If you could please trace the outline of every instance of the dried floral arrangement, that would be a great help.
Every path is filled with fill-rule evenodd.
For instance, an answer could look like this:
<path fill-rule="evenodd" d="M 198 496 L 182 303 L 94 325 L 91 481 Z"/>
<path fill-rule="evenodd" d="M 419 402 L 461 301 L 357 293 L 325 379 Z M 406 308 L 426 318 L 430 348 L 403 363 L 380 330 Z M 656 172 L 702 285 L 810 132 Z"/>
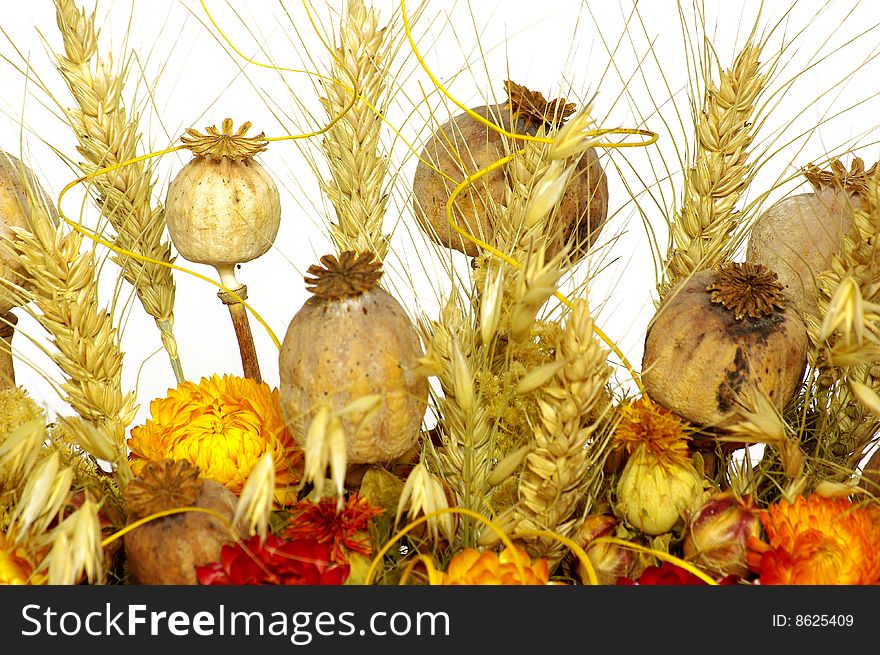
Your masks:
<path fill-rule="evenodd" d="M 728 63 L 714 49 L 699 19 L 691 26 L 680 5 L 694 72 L 683 136 L 658 119 L 662 103 L 633 111 L 633 127 L 606 127 L 596 114 L 598 99 L 574 102 L 504 80 L 504 96 L 470 108 L 454 98 L 426 64 L 411 29 L 432 7 L 395 4 L 389 18 L 363 0 L 340 2 L 324 70 L 311 70 L 325 115 L 314 130 L 268 137 L 243 119 L 187 131 L 163 152 L 144 150 L 142 116 L 124 96 L 131 64 L 116 64 L 99 37 L 97 17 L 72 0 L 54 0 L 58 33 L 47 37 L 70 97 L 58 102 L 77 142 L 75 186 L 84 185 L 101 219 L 91 227 L 68 217 L 21 156 L 0 155 L 0 339 L 0 581 L 9 584 L 870 584 L 880 583 L 880 456 L 870 457 L 880 439 L 880 172 L 850 150 L 781 170 L 773 189 L 754 189 L 758 169 L 771 165 L 774 142 L 757 136 L 792 80 L 777 81 L 786 50 L 768 47 L 776 28 L 753 29 Z M 250 320 L 260 318 L 235 270 L 273 248 L 283 219 L 280 186 L 259 159 L 275 140 L 311 140 L 310 164 L 327 203 L 324 223 L 333 251 L 303 265 L 309 298 L 292 315 L 278 347 L 278 380 L 264 381 Z M 643 217 L 655 254 L 656 294 L 639 368 L 600 327 L 588 279 L 575 283 L 618 212 L 608 186 L 642 164 L 644 188 L 627 187 L 628 207 Z M 192 273 L 183 261 L 216 268 L 218 295 L 231 316 L 243 372 L 187 379 L 174 321 L 175 273 Z M 121 306 L 103 299 L 99 278 L 131 286 L 141 309 L 154 320 L 175 381 L 165 396 L 146 400 L 122 383 Z M 386 150 L 390 108 L 401 57 L 435 86 L 436 107 L 406 170 Z M 435 314 L 404 306 L 387 273 L 403 222 L 425 241 L 445 276 Z M 53 417 L 15 380 L 17 315 L 26 316 L 47 335 L 53 385 L 69 410 Z M 635 157 L 666 137 L 685 139 L 676 163 Z M 159 156 L 184 151 L 192 158 L 164 185 L 153 168 Z M 391 226 L 395 197 L 404 197 L 406 214 Z M 150 418 L 135 422 L 138 404 L 147 401 Z M 646 29 L 634 8 L 627 29 Z M 225 37 L 203 2 L 210 24 Z"/>

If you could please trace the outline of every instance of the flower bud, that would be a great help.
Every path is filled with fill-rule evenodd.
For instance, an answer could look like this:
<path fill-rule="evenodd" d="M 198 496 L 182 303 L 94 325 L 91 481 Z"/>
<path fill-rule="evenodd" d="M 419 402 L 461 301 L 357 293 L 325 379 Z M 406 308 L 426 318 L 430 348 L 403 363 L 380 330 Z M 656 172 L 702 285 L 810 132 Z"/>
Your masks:
<path fill-rule="evenodd" d="M 757 511 L 748 496 L 743 499 L 738 498 L 731 492 L 720 492 L 711 495 L 705 503 L 689 517 L 683 546 L 685 558 L 704 570 L 724 576 L 731 575 L 747 577 L 749 570 L 746 560 L 747 543 L 750 536 L 760 537 L 760 524 Z"/>
<path fill-rule="evenodd" d="M 691 505 L 702 490 L 702 479 L 689 460 L 661 458 L 642 445 L 637 448 L 628 461 L 617 484 L 617 504 L 615 513 L 641 532 L 650 535 L 657 535 L 670 531 L 686 509 Z"/>
<path fill-rule="evenodd" d="M 596 574 L 598 585 L 614 585 L 619 578 L 629 576 L 635 560 L 635 552 L 611 543 L 591 543 L 598 538 L 602 537 L 613 536 L 619 521 L 615 517 L 605 514 L 588 516 L 584 521 L 574 538 L 577 543 L 583 547 L 591 563 Z M 583 584 L 590 584 L 589 575 L 583 563 L 579 562 L 577 566 L 577 573 Z"/>

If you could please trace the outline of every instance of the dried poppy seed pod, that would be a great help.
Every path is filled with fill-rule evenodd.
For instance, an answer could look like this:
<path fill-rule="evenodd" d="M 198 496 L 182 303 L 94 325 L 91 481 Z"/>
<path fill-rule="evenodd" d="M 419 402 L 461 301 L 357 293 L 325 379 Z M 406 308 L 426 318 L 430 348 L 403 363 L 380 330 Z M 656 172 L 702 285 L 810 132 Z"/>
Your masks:
<path fill-rule="evenodd" d="M 846 236 L 851 230 L 854 212 L 862 207 L 867 179 L 876 173 L 877 165 L 866 171 L 862 159 L 854 158 L 849 172 L 838 159 L 831 163 L 830 170 L 824 171 L 813 165 L 807 165 L 804 174 L 813 187 L 813 192 L 789 196 L 774 204 L 756 220 L 750 232 L 746 261 L 766 266 L 778 274 L 783 290 L 803 314 L 816 314 L 818 310 L 818 291 L 816 285 L 816 276 L 831 268 L 833 256 L 840 253 Z"/>
<path fill-rule="evenodd" d="M 647 332 L 642 367 L 642 380 L 651 399 L 696 424 L 703 426 L 722 426 L 737 411 L 739 395 L 749 389 L 765 393 L 777 409 L 782 410 L 797 390 L 805 370 L 808 339 L 805 326 L 790 301 L 783 293 L 774 273 L 765 267 L 753 264 L 728 263 L 716 269 L 697 272 L 671 289 L 664 298 Z"/>
<path fill-rule="evenodd" d="M 221 133 L 214 127 L 208 127 L 205 135 L 189 128 L 182 140 L 195 156 L 177 175 L 169 186 L 165 208 L 165 216 L 171 238 L 180 254 L 189 261 L 211 265 L 218 269 L 233 268 L 236 264 L 251 261 L 269 250 L 277 236 L 281 214 L 279 190 L 268 173 L 253 157 L 267 148 L 263 133 L 252 138 L 243 136 L 252 124 L 245 122 L 234 135 L 230 118 L 223 121 Z"/>
<path fill-rule="evenodd" d="M 424 146 L 415 174 L 413 186 L 415 215 L 420 226 L 437 244 L 464 252 L 467 256 L 476 256 L 481 251 L 477 245 L 465 239 L 448 224 L 446 204 L 455 187 L 468 176 L 504 157 L 506 138 L 466 113 L 461 113 L 437 129 Z M 553 217 L 556 239 L 548 245 L 546 256 L 549 260 L 565 245 L 572 245 L 571 257 L 579 260 L 596 240 L 607 216 L 608 196 L 607 179 L 594 148 L 589 148 L 580 158 Z M 532 92 L 520 85 L 507 81 L 508 102 L 502 105 L 476 107 L 471 110 L 507 131 L 534 136 L 541 127 L 561 125 L 575 109 L 573 104 L 558 99 L 548 102 L 540 93 Z M 503 205 L 506 186 L 505 171 L 500 168 L 487 174 L 460 193 L 454 202 L 453 215 L 459 226 L 470 234 L 492 244 L 494 231 L 492 205 Z"/>
<path fill-rule="evenodd" d="M 215 266 L 223 285 L 230 292 L 222 291 L 218 296 L 228 306 L 239 345 L 244 375 L 259 382 L 261 375 L 246 311 L 242 303 L 247 297 L 247 289 L 237 281 L 235 265 L 256 259 L 270 249 L 278 233 L 281 213 L 279 192 L 272 178 L 252 157 L 266 149 L 267 141 L 262 133 L 254 137 L 245 137 L 252 124 L 246 121 L 234 134 L 232 118 L 223 120 L 222 132 L 213 127 L 206 128 L 207 135 L 188 128 L 181 140 L 195 155 L 169 185 L 165 209 L 165 216 L 171 238 L 176 248 L 186 260 Z"/>
<path fill-rule="evenodd" d="M 423 355 L 417 332 L 397 300 L 377 285 L 382 273 L 380 264 L 371 253 L 344 252 L 337 258 L 329 254 L 321 258 L 322 266 L 310 266 L 306 280 L 312 295 L 291 320 L 283 342 L 279 360 L 281 409 L 295 439 L 303 447 L 312 418 L 321 407 L 340 413 L 360 398 L 373 395 L 382 399 L 378 407 L 369 417 L 357 412 L 341 414 L 348 464 L 391 462 L 400 457 L 416 444 L 427 403 L 428 387 L 426 377 L 416 372 L 417 359 Z"/>

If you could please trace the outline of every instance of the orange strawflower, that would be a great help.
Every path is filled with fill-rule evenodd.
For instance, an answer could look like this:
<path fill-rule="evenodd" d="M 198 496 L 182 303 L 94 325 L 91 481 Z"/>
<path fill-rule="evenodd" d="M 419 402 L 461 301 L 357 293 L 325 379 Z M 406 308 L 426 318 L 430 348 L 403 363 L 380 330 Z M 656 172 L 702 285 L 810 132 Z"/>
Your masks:
<path fill-rule="evenodd" d="M 32 562 L 24 548 L 15 546 L 4 534 L 0 532 L 0 585 L 28 585 L 43 584 L 47 581 L 45 573 L 35 574 Z"/>
<path fill-rule="evenodd" d="M 808 499 L 797 497 L 792 505 L 785 501 L 778 502 L 761 512 L 760 519 L 769 543 L 751 536 L 748 543 L 750 551 L 747 558 L 749 567 L 760 576 L 760 584 L 817 585 L 841 584 L 846 585 L 875 584 L 880 582 L 880 524 L 872 512 L 845 499 L 824 498 L 815 494 Z"/>
<path fill-rule="evenodd" d="M 519 548 L 512 550 L 508 548 L 499 554 L 493 551 L 481 552 L 467 547 L 457 554 L 450 562 L 446 573 L 440 573 L 434 584 L 447 585 L 544 585 L 548 583 L 549 573 L 547 561 L 543 559 L 533 561 L 525 551 Z"/>
<path fill-rule="evenodd" d="M 131 450 L 131 469 L 138 476 L 148 461 L 185 460 L 199 467 L 202 476 L 222 483 L 235 493 L 240 493 L 253 468 L 265 453 L 272 453 L 276 474 L 276 500 L 280 505 L 294 501 L 302 452 L 296 445 L 282 418 L 277 390 L 270 389 L 268 385 L 246 378 L 214 375 L 209 379 L 204 377 L 198 385 L 188 381 L 169 391 L 167 398 L 153 400 L 150 406 L 151 416 L 144 425 L 133 428 L 128 444 Z"/>

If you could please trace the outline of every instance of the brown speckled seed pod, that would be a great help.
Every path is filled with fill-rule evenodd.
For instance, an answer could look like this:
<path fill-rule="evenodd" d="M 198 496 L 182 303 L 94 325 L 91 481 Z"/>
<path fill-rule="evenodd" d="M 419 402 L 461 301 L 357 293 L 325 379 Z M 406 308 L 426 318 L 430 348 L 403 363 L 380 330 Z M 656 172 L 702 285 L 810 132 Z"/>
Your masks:
<path fill-rule="evenodd" d="M 426 377 L 416 372 L 417 359 L 423 355 L 417 332 L 397 300 L 377 285 L 382 272 L 373 254 L 345 252 L 339 258 L 329 255 L 321 258 L 322 266 L 311 266 L 306 280 L 313 294 L 291 320 L 283 342 L 279 360 L 280 400 L 285 419 L 298 443 L 303 447 L 311 418 L 322 405 L 339 412 L 353 401 L 368 395 L 379 395 L 382 401 L 376 413 L 355 430 L 363 416 L 347 414 L 342 418 L 349 464 L 390 462 L 400 457 L 416 444 L 427 403 L 428 387 Z"/>
<path fill-rule="evenodd" d="M 435 131 L 425 145 L 415 172 L 413 187 L 415 215 L 420 226 L 438 244 L 475 256 L 481 251 L 477 245 L 464 239 L 449 226 L 446 210 L 447 199 L 460 181 L 507 155 L 503 137 L 465 112 L 454 117 Z M 572 258 L 578 260 L 596 240 L 607 216 L 608 198 L 607 178 L 599 162 L 595 149 L 588 149 L 580 159 L 555 213 L 559 237 L 547 247 L 547 258 L 551 257 L 567 243 L 572 242 Z M 507 81 L 509 100 L 506 104 L 475 107 L 472 111 L 508 131 L 534 136 L 540 127 L 562 123 L 575 108 L 561 99 L 547 102 L 542 95 Z M 455 202 L 453 215 L 463 229 L 489 243 L 493 243 L 493 213 L 487 208 L 504 202 L 506 184 L 503 166 L 489 173 L 460 193 Z M 429 163 L 444 173 L 446 178 L 424 162 Z"/>
<path fill-rule="evenodd" d="M 723 426 L 737 409 L 737 398 L 743 393 L 758 385 L 780 411 L 793 396 L 801 382 L 805 368 L 808 339 L 805 326 L 788 298 L 783 293 L 774 273 L 760 265 L 731 263 L 714 270 L 700 271 L 680 283 L 668 292 L 648 329 L 642 365 L 642 379 L 647 393 L 652 400 L 700 426 Z"/>

